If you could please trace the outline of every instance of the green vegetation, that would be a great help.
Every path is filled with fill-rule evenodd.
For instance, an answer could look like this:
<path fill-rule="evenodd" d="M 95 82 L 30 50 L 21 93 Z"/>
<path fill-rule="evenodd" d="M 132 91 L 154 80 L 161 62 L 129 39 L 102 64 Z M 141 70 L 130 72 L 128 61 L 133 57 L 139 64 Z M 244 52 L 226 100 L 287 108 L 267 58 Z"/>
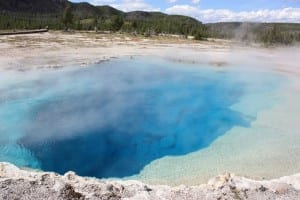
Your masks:
<path fill-rule="evenodd" d="M 162 33 L 171 34 L 178 34 L 187 36 L 190 35 L 194 35 L 199 32 L 203 33 L 203 35 L 207 35 L 205 26 L 198 21 L 192 18 L 183 16 L 175 15 L 168 15 L 161 13 L 155 12 L 151 13 L 137 12 L 131 12 L 133 13 L 128 13 L 126 18 L 128 19 L 127 26 L 123 26 L 125 31 L 135 31 L 138 33 L 142 33 L 149 32 L 156 34 Z"/>
<path fill-rule="evenodd" d="M 67 6 L 64 11 L 62 17 L 62 22 L 64 25 L 66 30 L 67 29 L 68 29 L 69 26 L 73 24 L 73 17 L 74 17 L 70 6 Z"/>
<path fill-rule="evenodd" d="M 223 23 L 207 24 L 209 32 L 211 37 L 229 39 L 235 39 L 246 42 L 255 42 L 262 43 L 267 46 L 278 45 L 290 45 L 294 43 L 300 42 L 300 24 L 294 23 L 247 23 L 234 22 L 230 23 Z"/>
<path fill-rule="evenodd" d="M 64 27 L 63 23 L 61 21 L 61 15 L 51 14 L 26 14 L 20 13 L 16 14 L 6 13 L 1 13 L 0 16 L 0 30 L 24 29 L 35 29 L 44 28 L 48 26 L 51 29 L 63 29 Z"/>
<path fill-rule="evenodd" d="M 185 36 L 193 36 L 197 40 L 204 40 L 208 37 L 230 39 L 235 39 L 246 42 L 255 42 L 262 43 L 268 46 L 280 44 L 289 45 L 300 41 L 300 24 L 284 23 L 245 23 L 235 22 L 225 23 L 203 24 L 194 18 L 177 15 L 169 15 L 158 12 L 146 12 L 138 11 L 126 13 L 109 6 L 93 6 L 87 3 L 72 3 L 66 0 L 0 0 L 0 30 L 23 29 L 35 29 L 48 27 L 49 29 L 56 30 L 70 29 L 77 30 L 85 30 L 110 31 L 114 32 L 118 31 L 144 35 L 147 36 L 159 34 L 177 34 Z"/>
<path fill-rule="evenodd" d="M 144 12 L 138 11 L 126 13 L 108 6 L 93 6 L 87 3 L 72 3 L 65 0 L 31 0 L 34 1 L 30 6 L 25 0 L 14 0 L 8 1 L 4 0 L 0 0 L 0 29 L 31 29 L 49 27 L 49 29 L 60 30 L 66 28 L 77 30 L 88 30 L 111 31 L 115 32 L 118 31 L 148 35 L 158 34 L 162 33 L 167 34 L 175 34 L 201 36 L 196 38 L 202 39 L 208 36 L 206 27 L 200 22 L 190 17 L 175 15 L 168 15 L 158 12 Z M 41 2 L 49 6 L 48 10 L 45 10 L 40 7 Z M 31 12 L 26 12 L 27 10 Z"/>
<path fill-rule="evenodd" d="M 298 31 L 289 29 L 290 30 L 282 30 L 284 29 L 280 26 L 276 24 L 275 23 L 272 27 L 264 31 L 259 33 L 257 39 L 261 42 L 268 46 L 270 45 L 279 44 L 289 45 L 295 42 L 300 42 L 300 26 Z"/>

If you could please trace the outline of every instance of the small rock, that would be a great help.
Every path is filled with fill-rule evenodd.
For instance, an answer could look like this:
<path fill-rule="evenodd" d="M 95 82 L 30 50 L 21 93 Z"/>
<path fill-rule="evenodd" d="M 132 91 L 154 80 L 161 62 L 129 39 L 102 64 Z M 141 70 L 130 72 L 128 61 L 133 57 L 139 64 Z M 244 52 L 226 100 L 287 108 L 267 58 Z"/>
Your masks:
<path fill-rule="evenodd" d="M 67 179 L 68 180 L 74 180 L 76 176 L 76 173 L 71 171 L 69 172 L 68 172 L 64 175 Z"/>
<path fill-rule="evenodd" d="M 284 194 L 288 192 L 289 190 L 289 185 L 285 184 L 279 184 L 275 186 L 275 193 L 278 194 Z"/>
<path fill-rule="evenodd" d="M 259 191 L 264 192 L 269 189 L 267 188 L 262 185 L 261 185 L 259 189 Z"/>
<path fill-rule="evenodd" d="M 150 192 L 153 190 L 150 188 L 146 185 L 145 184 L 144 189 L 145 191 Z"/>
<path fill-rule="evenodd" d="M 64 184 L 66 185 L 62 188 L 60 196 L 64 199 L 69 200 L 80 200 L 84 199 L 84 196 L 80 193 L 76 192 L 73 187 L 69 184 Z"/>
<path fill-rule="evenodd" d="M 45 182 L 50 179 L 50 175 L 48 174 L 43 174 L 41 177 L 41 181 L 44 182 Z"/>
<path fill-rule="evenodd" d="M 109 191 L 113 191 L 114 186 L 112 184 L 108 184 L 106 187 L 107 190 Z"/>

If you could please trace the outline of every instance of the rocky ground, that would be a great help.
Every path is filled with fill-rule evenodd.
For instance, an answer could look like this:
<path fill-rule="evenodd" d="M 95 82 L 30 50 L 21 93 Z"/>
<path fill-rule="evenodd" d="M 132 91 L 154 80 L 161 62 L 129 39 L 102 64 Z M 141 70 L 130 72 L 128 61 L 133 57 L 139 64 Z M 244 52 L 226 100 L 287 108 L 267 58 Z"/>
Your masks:
<path fill-rule="evenodd" d="M 197 41 L 177 38 L 157 37 L 150 38 L 138 37 L 134 37 L 130 35 L 122 34 L 106 34 L 84 33 L 74 33 L 48 32 L 50 33 L 36 34 L 20 35 L 4 36 L 0 36 L 0 69 L 24 71 L 36 69 L 52 68 L 55 69 L 73 65 L 85 66 L 116 57 L 136 55 L 153 55 L 158 56 L 172 55 L 180 50 L 184 52 L 187 49 L 195 49 L 198 51 L 206 51 L 219 49 L 222 51 L 230 46 L 228 41 L 219 40 L 213 41 L 195 42 Z"/>
<path fill-rule="evenodd" d="M 39 172 L 20 169 L 13 165 L 8 163 L 0 163 L 0 199 L 36 199 L 63 200 L 90 199 L 88 200 L 96 199 L 107 200 L 128 199 L 137 200 L 141 199 L 158 200 L 162 199 L 166 200 L 170 199 L 174 200 L 215 199 L 278 199 L 299 200 L 300 196 L 300 174 L 295 175 L 274 180 L 266 181 L 257 181 L 233 175 L 228 173 L 211 179 L 207 184 L 196 186 L 180 186 L 174 187 L 159 185 L 149 185 L 136 181 L 115 181 L 101 180 L 93 178 L 86 178 L 78 176 L 71 171 L 62 176 L 54 173 L 46 172 Z"/>

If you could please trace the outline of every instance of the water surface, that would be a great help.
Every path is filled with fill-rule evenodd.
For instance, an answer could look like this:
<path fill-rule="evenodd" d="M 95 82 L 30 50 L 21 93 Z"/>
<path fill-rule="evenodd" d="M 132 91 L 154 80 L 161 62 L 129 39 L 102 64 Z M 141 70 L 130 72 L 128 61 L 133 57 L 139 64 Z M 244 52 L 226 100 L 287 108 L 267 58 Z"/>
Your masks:
<path fill-rule="evenodd" d="M 123 58 L 83 68 L 76 68 L 53 71 L 32 72 L 16 75 L 17 79 L 11 79 L 9 74 L 2 74 L 2 80 L 8 80 L 0 86 L 0 160 L 11 162 L 19 166 L 34 168 L 62 173 L 72 170 L 80 175 L 101 177 L 124 177 L 137 174 L 148 164 L 154 160 L 167 156 L 183 155 L 200 150 L 208 146 L 216 139 L 235 126 L 249 127 L 251 121 L 255 119 L 257 112 L 267 106 L 259 94 L 277 87 L 279 78 L 275 76 L 266 78 L 262 72 L 251 70 L 244 77 L 245 71 L 233 70 L 220 70 L 207 65 L 178 63 L 160 59 L 151 59 L 143 57 L 135 59 Z M 254 112 L 242 113 L 233 108 L 244 100 L 250 94 Z"/>

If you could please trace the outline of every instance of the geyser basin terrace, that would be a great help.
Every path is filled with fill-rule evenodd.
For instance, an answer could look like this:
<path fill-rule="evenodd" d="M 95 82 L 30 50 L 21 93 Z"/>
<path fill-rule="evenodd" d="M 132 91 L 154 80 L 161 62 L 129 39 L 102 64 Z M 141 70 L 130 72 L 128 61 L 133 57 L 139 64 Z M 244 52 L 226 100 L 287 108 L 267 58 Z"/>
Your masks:
<path fill-rule="evenodd" d="M 83 176 L 93 176 L 101 178 L 117 177 L 121 178 L 135 175 L 135 178 L 159 182 L 168 181 L 172 183 L 178 176 L 182 181 L 187 173 L 177 173 L 176 169 L 172 172 L 172 166 L 186 168 L 187 162 L 172 164 L 168 167 L 164 161 L 172 157 L 181 159 L 205 150 L 218 139 L 221 140 L 228 132 L 236 127 L 241 127 L 245 130 L 251 129 L 251 123 L 255 121 L 259 112 L 272 108 L 281 98 L 273 98 L 285 79 L 278 74 L 250 68 L 227 67 L 223 69 L 203 64 L 178 63 L 166 60 L 149 57 L 140 57 L 134 59 L 124 58 L 113 60 L 85 68 L 72 68 L 50 71 L 27 72 L 16 74 L 12 80 L 9 72 L 1 73 L 0 100 L 0 160 L 11 162 L 19 166 L 28 167 L 61 173 L 71 170 Z M 227 169 L 221 165 L 212 167 L 218 167 L 218 171 Z M 193 173 L 194 166 L 190 165 L 189 173 Z M 203 168 L 210 168 L 203 161 Z M 228 146 L 232 145 L 230 141 L 226 141 Z M 204 158 L 200 156 L 198 161 Z"/>

